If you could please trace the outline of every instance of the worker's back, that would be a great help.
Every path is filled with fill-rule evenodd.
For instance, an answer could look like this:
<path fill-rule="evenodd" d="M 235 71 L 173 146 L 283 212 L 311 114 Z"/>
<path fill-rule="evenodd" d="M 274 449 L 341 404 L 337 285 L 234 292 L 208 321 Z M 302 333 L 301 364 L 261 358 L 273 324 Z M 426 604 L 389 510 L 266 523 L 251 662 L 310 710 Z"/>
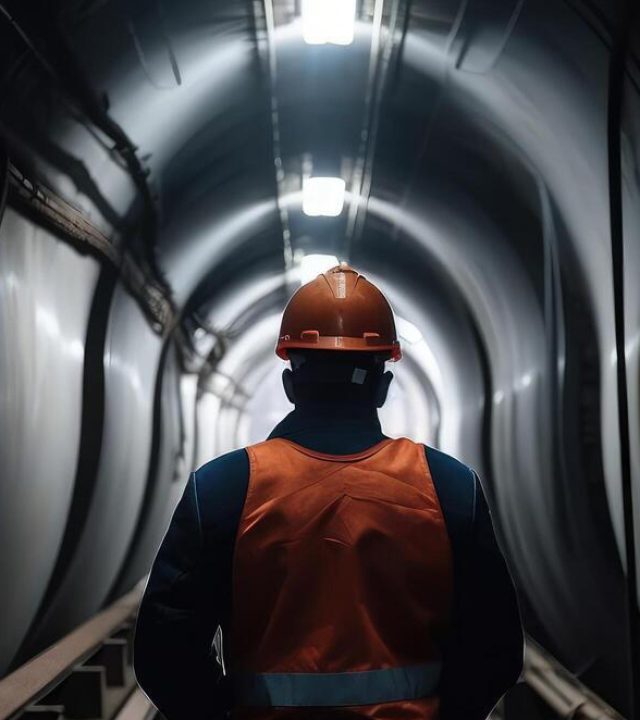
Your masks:
<path fill-rule="evenodd" d="M 371 718 L 390 720 L 484 720 L 501 695 L 515 682 L 522 665 L 522 632 L 513 585 L 493 532 L 490 515 L 475 471 L 446 454 L 404 438 L 393 440 L 383 435 L 376 410 L 384 404 L 393 375 L 384 365 L 402 358 L 391 308 L 381 291 L 344 262 L 297 290 L 285 309 L 275 352 L 292 366 L 282 372 L 284 391 L 296 408 L 275 427 L 266 441 L 213 459 L 192 473 L 155 561 L 139 612 L 134 646 L 137 678 L 167 720 L 216 720 L 230 715 L 239 720 Z M 212 640 L 218 628 L 224 641 L 214 662 Z"/>
<path fill-rule="evenodd" d="M 249 485 L 237 535 L 234 557 L 230 668 L 236 681 L 237 717 L 285 718 L 289 707 L 325 708 L 321 714 L 327 715 L 329 707 L 348 708 L 364 717 L 437 718 L 438 702 L 436 691 L 451 605 L 452 567 L 449 539 L 422 446 L 407 439 L 383 440 L 365 451 L 351 455 L 330 455 L 310 450 L 279 437 L 247 448 L 250 465 Z"/>

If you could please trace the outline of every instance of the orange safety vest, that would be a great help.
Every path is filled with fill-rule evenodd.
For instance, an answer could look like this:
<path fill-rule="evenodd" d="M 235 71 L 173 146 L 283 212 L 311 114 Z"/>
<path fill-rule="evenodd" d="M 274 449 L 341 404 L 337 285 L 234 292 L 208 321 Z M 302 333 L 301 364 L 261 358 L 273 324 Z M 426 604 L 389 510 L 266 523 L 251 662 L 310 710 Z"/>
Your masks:
<path fill-rule="evenodd" d="M 439 713 L 438 683 L 441 666 L 441 649 L 447 634 L 452 594 L 452 559 L 449 539 L 422 445 L 405 438 L 386 439 L 358 454 L 333 455 L 312 451 L 283 438 L 275 438 L 247 448 L 250 464 L 249 484 L 235 544 L 229 666 L 236 690 L 235 719 L 348 718 L 362 717 L 389 720 L 437 720 Z"/>

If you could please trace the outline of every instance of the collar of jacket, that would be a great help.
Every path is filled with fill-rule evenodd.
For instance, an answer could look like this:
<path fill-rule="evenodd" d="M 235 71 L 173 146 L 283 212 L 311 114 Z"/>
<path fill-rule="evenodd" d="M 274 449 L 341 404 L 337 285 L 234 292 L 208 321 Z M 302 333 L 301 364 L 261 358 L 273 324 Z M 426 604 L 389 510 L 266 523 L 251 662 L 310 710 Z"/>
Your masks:
<path fill-rule="evenodd" d="M 279 437 L 288 439 L 309 449 L 330 454 L 347 454 L 359 452 L 379 442 L 386 437 L 382 432 L 376 408 L 349 405 L 339 406 L 329 406 L 322 405 L 298 407 L 287 415 L 270 433 L 269 439 Z"/>

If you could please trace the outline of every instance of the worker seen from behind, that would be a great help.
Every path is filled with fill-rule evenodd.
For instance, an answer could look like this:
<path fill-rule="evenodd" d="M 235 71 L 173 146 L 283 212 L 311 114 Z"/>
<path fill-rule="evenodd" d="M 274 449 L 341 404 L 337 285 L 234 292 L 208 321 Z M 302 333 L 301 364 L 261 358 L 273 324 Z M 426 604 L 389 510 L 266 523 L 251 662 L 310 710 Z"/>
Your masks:
<path fill-rule="evenodd" d="M 440 451 L 405 438 L 392 439 L 383 435 L 376 410 L 384 404 L 392 377 L 384 363 L 401 359 L 392 310 L 381 291 L 343 262 L 300 288 L 285 308 L 276 352 L 291 364 L 283 373 L 284 391 L 296 408 L 279 423 L 264 442 L 217 457 L 192 473 L 154 563 L 138 616 L 133 664 L 141 687 L 168 720 L 355 718 L 386 720 L 483 720 L 522 672 L 523 638 L 515 593 L 507 567 L 497 544 L 479 479 L 472 469 Z"/>

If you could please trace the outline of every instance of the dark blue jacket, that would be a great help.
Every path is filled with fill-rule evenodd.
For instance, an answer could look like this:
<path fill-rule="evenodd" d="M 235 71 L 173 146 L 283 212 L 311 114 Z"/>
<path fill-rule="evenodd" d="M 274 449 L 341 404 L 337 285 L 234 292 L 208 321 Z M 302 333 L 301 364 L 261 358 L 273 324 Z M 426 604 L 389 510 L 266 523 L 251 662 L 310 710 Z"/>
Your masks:
<path fill-rule="evenodd" d="M 140 609 L 136 628 L 134 666 L 139 684 L 168 720 L 212 720 L 224 717 L 233 702 L 232 693 L 211 643 L 219 625 L 224 636 L 231 617 L 231 579 L 234 543 L 249 480 L 249 463 L 243 448 L 214 459 L 191 474 L 154 563 Z M 440 690 L 442 720 L 483 720 L 501 696 L 515 683 L 522 669 L 523 637 L 515 592 L 506 565 L 495 539 L 490 516 L 478 477 L 472 469 L 440 451 L 424 447 L 452 545 L 454 568 L 454 601 L 452 631 L 445 652 Z M 307 448 L 336 455 L 359 452 L 384 438 L 375 411 L 342 407 L 338 412 L 293 410 L 272 432 L 270 437 L 285 437 Z"/>

